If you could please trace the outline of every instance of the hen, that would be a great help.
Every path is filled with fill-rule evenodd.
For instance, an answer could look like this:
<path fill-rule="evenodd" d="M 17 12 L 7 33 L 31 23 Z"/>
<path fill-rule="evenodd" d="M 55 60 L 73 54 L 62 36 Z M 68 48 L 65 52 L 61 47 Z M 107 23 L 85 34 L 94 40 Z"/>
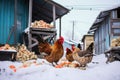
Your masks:
<path fill-rule="evenodd" d="M 74 45 L 72 45 L 71 48 L 72 49 L 66 48 L 66 59 L 70 62 L 74 61 L 73 57 L 73 53 L 78 52 L 76 53 L 80 52 L 80 48 L 79 48 Z"/>
<path fill-rule="evenodd" d="M 46 55 L 50 55 L 50 54 L 52 50 L 51 46 L 48 42 L 43 40 L 43 41 L 40 42 L 38 48 L 39 48 L 39 52 L 42 54 L 43 51 Z"/>
<path fill-rule="evenodd" d="M 45 58 L 48 62 L 52 63 L 53 67 L 54 66 L 53 62 L 55 62 L 57 65 L 57 63 L 62 56 L 63 56 L 64 52 L 63 45 L 64 39 L 65 38 L 61 37 L 59 39 L 55 41 L 55 43 L 51 46 L 48 47 L 48 51 L 49 49 L 48 53 L 51 53 L 47 56 L 45 56 Z M 47 44 L 47 43 L 46 42 L 46 44 Z M 47 47 L 46 46 L 46 48 L 47 48 Z M 47 49 L 46 50 L 47 52 Z"/>
<path fill-rule="evenodd" d="M 74 61 L 72 54 L 73 52 L 68 48 L 66 48 L 66 59 L 70 62 Z"/>
<path fill-rule="evenodd" d="M 84 67 L 86 66 L 86 64 L 91 62 L 93 57 L 93 45 L 95 44 L 91 43 L 87 49 L 83 51 L 76 52 L 75 50 L 73 53 L 73 59 L 80 63 L 81 66 Z"/>

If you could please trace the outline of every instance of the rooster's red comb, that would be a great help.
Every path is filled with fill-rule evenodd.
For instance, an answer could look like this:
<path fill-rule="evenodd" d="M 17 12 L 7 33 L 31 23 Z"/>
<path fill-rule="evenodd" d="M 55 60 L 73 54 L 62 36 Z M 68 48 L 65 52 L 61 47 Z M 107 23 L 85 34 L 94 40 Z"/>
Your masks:
<path fill-rule="evenodd" d="M 59 41 L 62 45 L 64 41 L 64 40 L 65 39 L 61 36 L 59 39 Z"/>
<path fill-rule="evenodd" d="M 60 39 L 64 39 L 63 40 L 65 39 L 61 36 L 60 35 Z"/>

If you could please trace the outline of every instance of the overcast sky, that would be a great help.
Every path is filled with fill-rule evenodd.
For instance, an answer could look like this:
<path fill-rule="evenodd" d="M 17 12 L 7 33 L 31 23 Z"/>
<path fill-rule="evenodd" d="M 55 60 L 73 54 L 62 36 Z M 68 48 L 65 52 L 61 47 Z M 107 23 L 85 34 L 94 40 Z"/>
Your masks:
<path fill-rule="evenodd" d="M 70 8 L 70 12 L 68 14 L 63 16 L 62 19 L 62 35 L 65 39 L 70 40 L 68 39 L 72 39 L 72 34 L 73 24 L 73 20 L 74 22 L 74 40 L 76 41 L 80 41 L 82 39 L 83 35 L 87 34 L 88 31 L 91 26 L 100 12 L 101 11 L 108 8 L 118 4 L 120 4 L 120 0 L 53 0 L 56 2 L 68 8 L 69 10 Z M 55 21 L 57 22 L 57 29 L 59 32 L 58 24 L 59 26 L 58 21 Z"/>

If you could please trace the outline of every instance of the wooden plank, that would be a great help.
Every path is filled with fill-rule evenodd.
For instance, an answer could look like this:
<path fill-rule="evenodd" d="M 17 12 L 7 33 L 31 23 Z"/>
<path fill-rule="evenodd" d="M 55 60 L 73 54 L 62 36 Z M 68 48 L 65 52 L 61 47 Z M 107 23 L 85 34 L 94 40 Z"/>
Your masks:
<path fill-rule="evenodd" d="M 113 25 L 112 28 L 120 28 L 120 25 L 117 26 Z"/>

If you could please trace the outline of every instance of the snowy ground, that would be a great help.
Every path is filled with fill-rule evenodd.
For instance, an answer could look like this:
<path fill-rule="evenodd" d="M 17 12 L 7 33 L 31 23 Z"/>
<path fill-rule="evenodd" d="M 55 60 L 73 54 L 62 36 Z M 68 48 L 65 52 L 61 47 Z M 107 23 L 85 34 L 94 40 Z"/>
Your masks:
<path fill-rule="evenodd" d="M 120 80 L 120 73 L 119 69 L 120 65 L 120 62 L 116 61 L 108 64 L 105 63 L 106 59 L 103 53 L 102 55 L 98 55 L 93 57 L 93 61 L 91 62 L 100 62 L 97 64 L 89 63 L 87 69 L 85 70 L 81 70 L 77 68 L 70 68 L 66 67 L 62 68 L 57 68 L 53 67 L 48 63 L 44 60 L 42 59 L 38 59 L 37 62 L 38 63 L 40 64 L 38 65 L 33 64 L 29 67 L 25 68 L 21 68 L 19 67 L 23 64 L 19 62 L 4 61 L 0 61 L 0 80 Z M 14 70 L 9 68 L 10 65 L 15 65 L 16 69 L 14 72 Z"/>

